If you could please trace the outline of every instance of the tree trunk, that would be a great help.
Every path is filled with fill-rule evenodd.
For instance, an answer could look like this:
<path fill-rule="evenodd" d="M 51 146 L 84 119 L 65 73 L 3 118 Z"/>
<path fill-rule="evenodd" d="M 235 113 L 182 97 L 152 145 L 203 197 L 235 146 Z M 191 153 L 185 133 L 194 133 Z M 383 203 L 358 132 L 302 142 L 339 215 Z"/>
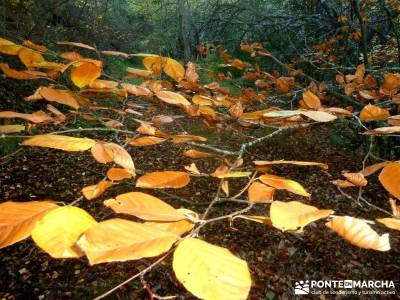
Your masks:
<path fill-rule="evenodd" d="M 178 42 L 179 50 L 186 62 L 187 61 L 191 60 L 192 52 L 190 40 L 190 18 L 188 10 L 186 4 L 186 0 L 177 0 L 177 4 L 178 26 Z"/>

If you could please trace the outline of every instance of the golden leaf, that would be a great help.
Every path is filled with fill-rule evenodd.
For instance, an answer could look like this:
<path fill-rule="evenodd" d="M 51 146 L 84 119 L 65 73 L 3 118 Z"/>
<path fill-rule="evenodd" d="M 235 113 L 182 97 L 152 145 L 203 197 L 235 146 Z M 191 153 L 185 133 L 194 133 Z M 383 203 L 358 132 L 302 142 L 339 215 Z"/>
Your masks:
<path fill-rule="evenodd" d="M 110 208 L 117 213 L 122 213 L 132 215 L 145 220 L 152 221 L 177 221 L 190 218 L 197 219 L 197 214 L 188 210 L 181 209 L 181 210 L 173 208 L 173 207 L 161 200 L 148 194 L 137 192 L 132 192 L 119 195 L 115 199 L 111 199 L 104 201 L 104 205 Z"/>
<path fill-rule="evenodd" d="M 275 193 L 275 188 L 270 187 L 258 182 L 255 182 L 250 185 L 248 192 L 249 201 L 255 203 L 269 203 L 273 201 L 274 191 Z"/>
<path fill-rule="evenodd" d="M 165 61 L 163 68 L 163 69 L 165 73 L 176 81 L 179 82 L 184 78 L 185 74 L 185 69 L 179 62 L 175 60 L 170 58 L 166 58 Z"/>
<path fill-rule="evenodd" d="M 318 96 L 314 94 L 314 93 L 310 91 L 307 91 L 303 93 L 303 100 L 307 107 L 307 108 L 316 110 L 322 107 L 321 102 Z"/>
<path fill-rule="evenodd" d="M 314 121 L 319 122 L 329 122 L 333 121 L 337 119 L 337 117 L 329 113 L 322 111 L 302 111 L 301 114 L 305 116 Z"/>
<path fill-rule="evenodd" d="M 391 162 L 383 162 L 371 165 L 364 168 L 361 172 L 365 177 L 369 176 L 373 174 L 384 167 L 385 166 Z"/>
<path fill-rule="evenodd" d="M 43 250 L 55 258 L 72 258 L 81 257 L 83 253 L 75 244 L 81 234 L 91 227 L 96 224 L 96 221 L 85 211 L 77 207 L 71 206 L 64 206 L 53 210 L 46 214 L 43 218 L 38 221 L 32 231 L 32 237 L 36 244 Z"/>
<path fill-rule="evenodd" d="M 160 91 L 156 93 L 156 96 L 161 100 L 169 104 L 176 105 L 181 106 L 179 105 L 187 106 L 191 104 L 186 98 L 181 95 L 180 94 L 168 91 Z"/>
<path fill-rule="evenodd" d="M 42 78 L 46 78 L 47 74 L 42 72 L 36 71 L 19 71 L 12 69 L 7 65 L 9 64 L 1 63 L 0 64 L 0 69 L 2 70 L 6 77 L 7 77 L 19 80 L 29 80 Z"/>
<path fill-rule="evenodd" d="M 132 159 L 129 153 L 121 146 L 114 143 L 107 143 L 98 142 L 91 150 L 92 154 L 97 161 L 101 163 L 107 163 L 113 161 L 125 169 L 129 170 L 134 176 L 135 172 L 135 167 Z"/>
<path fill-rule="evenodd" d="M 350 182 L 356 186 L 361 187 L 367 186 L 368 182 L 363 175 L 360 171 L 360 173 L 343 173 L 343 176 Z"/>
<path fill-rule="evenodd" d="M 195 225 L 194 223 L 187 220 L 179 220 L 181 221 L 167 222 L 155 222 L 157 221 L 151 222 L 146 222 L 144 223 L 145 225 L 161 229 L 175 234 L 180 236 L 187 232 L 188 232 L 193 229 Z"/>
<path fill-rule="evenodd" d="M 129 141 L 129 143 L 130 145 L 138 147 L 147 146 L 159 144 L 167 140 L 164 138 L 153 136 L 146 136 L 144 137 L 140 137 Z M 155 135 L 155 132 L 154 133 Z"/>
<path fill-rule="evenodd" d="M 90 84 L 91 83 L 101 75 L 101 67 L 91 62 L 85 62 L 76 67 L 74 67 L 71 73 L 71 79 L 72 81 L 77 87 L 82 88 Z"/>
<path fill-rule="evenodd" d="M 369 104 L 364 107 L 360 113 L 360 119 L 364 121 L 366 121 L 387 120 L 390 116 L 390 114 L 388 110 L 379 107 L 374 105 Z"/>
<path fill-rule="evenodd" d="M 29 202 L 4 202 L 0 204 L 0 249 L 20 241 L 30 236 L 35 223 L 47 213 L 58 206 L 53 201 L 33 201 Z"/>
<path fill-rule="evenodd" d="M 24 141 L 21 145 L 28 146 L 34 146 L 52 148 L 67 151 L 85 151 L 91 148 L 96 143 L 94 140 L 87 138 L 79 138 L 67 136 L 59 135 L 54 135 L 48 134 L 46 135 L 37 135 Z"/>
<path fill-rule="evenodd" d="M 0 39 L 0 53 L 8 55 L 18 55 L 19 52 L 23 47 L 12 42 L 8 40 L 1 38 Z"/>
<path fill-rule="evenodd" d="M 276 160 L 278 161 L 254 161 L 254 164 L 257 166 L 268 166 L 284 164 L 290 164 L 298 166 L 317 166 L 322 168 L 323 169 L 328 169 L 328 165 L 323 163 L 314 162 L 296 161 Z"/>
<path fill-rule="evenodd" d="M 0 133 L 15 133 L 20 132 L 24 130 L 25 130 L 25 125 L 16 124 L 14 125 L 0 125 Z"/>
<path fill-rule="evenodd" d="M 184 156 L 195 159 L 202 158 L 208 158 L 215 157 L 215 155 L 211 153 L 204 152 L 195 150 L 193 149 L 189 149 L 183 153 Z"/>
<path fill-rule="evenodd" d="M 19 51 L 18 55 L 22 63 L 28 68 L 33 67 L 31 66 L 35 63 L 40 63 L 45 62 L 45 60 L 42 55 L 38 52 L 25 48 L 24 48 Z"/>
<path fill-rule="evenodd" d="M 294 83 L 294 78 L 290 77 L 281 77 L 276 80 L 276 88 L 279 93 L 283 93 L 285 94 L 290 92 L 294 86 L 295 82 Z"/>
<path fill-rule="evenodd" d="M 293 231 L 302 232 L 304 226 L 308 225 L 310 223 L 320 219 L 325 218 L 332 214 L 335 211 L 328 209 L 323 209 L 321 210 L 313 206 L 307 205 L 297 201 L 285 202 L 278 201 L 274 201 L 271 205 L 270 210 L 270 216 L 273 226 L 279 229 L 286 231 L 286 230 Z"/>
<path fill-rule="evenodd" d="M 398 199 L 400 199 L 400 163 L 396 162 L 388 164 L 384 167 L 379 176 L 379 180 L 385 189 L 391 194 Z"/>
<path fill-rule="evenodd" d="M 251 278 L 247 263 L 243 260 L 233 255 L 228 249 L 216 246 L 195 238 L 190 238 L 181 242 L 175 250 L 173 260 L 173 269 L 178 280 L 184 285 L 187 290 L 200 299 L 213 300 L 225 299 L 234 300 L 243 300 L 247 299 L 251 286 Z"/>
<path fill-rule="evenodd" d="M 400 231 L 400 219 L 394 218 L 382 218 L 378 219 L 375 219 L 379 222 L 383 224 L 387 227 L 391 229 L 398 230 Z"/>
<path fill-rule="evenodd" d="M 188 62 L 187 65 L 186 73 L 185 74 L 185 78 L 186 78 L 188 82 L 193 84 L 199 81 L 200 78 L 196 71 L 196 67 L 194 63 L 190 62 Z"/>
<path fill-rule="evenodd" d="M 98 223 L 85 232 L 76 244 L 84 251 L 88 258 L 91 265 L 107 262 L 134 260 L 146 257 L 152 257 L 157 256 L 169 250 L 179 237 L 179 236 L 171 232 L 148 225 L 117 218 Z"/>
<path fill-rule="evenodd" d="M 81 191 L 86 199 L 89 200 L 95 199 L 105 192 L 108 188 L 112 186 L 112 182 L 108 181 L 102 181 L 97 184 L 89 186 L 84 187 Z"/>
<path fill-rule="evenodd" d="M 67 105 L 75 109 L 79 109 L 79 103 L 78 101 L 70 91 L 66 90 L 56 89 L 45 87 L 41 87 L 38 91 L 38 92 L 42 97 L 48 101 L 53 101 L 62 104 Z"/>
<path fill-rule="evenodd" d="M 311 196 L 310 195 L 298 182 L 291 180 L 278 176 L 269 174 L 261 175 L 259 179 L 264 183 L 277 189 L 284 189 L 296 194 L 301 195 L 307 197 Z"/>
<path fill-rule="evenodd" d="M 248 177 L 253 173 L 251 172 L 228 172 L 217 175 L 216 177 L 221 179 L 230 178 L 235 178 Z"/>
<path fill-rule="evenodd" d="M 181 188 L 186 186 L 190 182 L 190 178 L 187 173 L 183 172 L 173 171 L 163 171 L 157 172 L 148 173 L 142 176 L 137 180 L 136 187 L 145 188 Z"/>
<path fill-rule="evenodd" d="M 37 123 L 48 122 L 53 121 L 53 119 L 43 111 L 38 111 L 34 113 L 30 114 L 19 113 L 10 111 L 4 111 L 0 112 L 0 118 L 19 118 L 27 120 L 33 123 Z"/>
<path fill-rule="evenodd" d="M 361 248 L 370 249 L 381 251 L 386 251 L 390 250 L 389 235 L 384 233 L 381 237 L 364 221 L 360 219 L 355 218 L 348 216 L 344 216 L 342 217 L 335 217 L 325 225 L 335 232 L 340 236 L 348 241 L 352 244 L 357 246 Z"/>
<path fill-rule="evenodd" d="M 195 141 L 203 142 L 207 140 L 208 139 L 200 136 L 192 135 L 187 135 L 181 134 L 183 135 L 171 135 L 170 138 L 172 138 L 172 142 L 177 144 L 182 143 L 190 142 Z"/>

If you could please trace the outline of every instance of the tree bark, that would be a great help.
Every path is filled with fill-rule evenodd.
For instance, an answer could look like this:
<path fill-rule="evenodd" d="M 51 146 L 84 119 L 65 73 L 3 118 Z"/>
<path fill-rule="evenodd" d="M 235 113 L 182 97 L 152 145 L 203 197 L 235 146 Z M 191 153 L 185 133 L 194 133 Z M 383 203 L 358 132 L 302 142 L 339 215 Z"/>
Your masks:
<path fill-rule="evenodd" d="M 189 61 L 191 59 L 192 53 L 191 45 L 190 40 L 190 18 L 188 10 L 186 4 L 186 0 L 177 0 L 177 4 L 178 26 L 178 42 L 180 51 L 183 55 L 185 61 Z"/>

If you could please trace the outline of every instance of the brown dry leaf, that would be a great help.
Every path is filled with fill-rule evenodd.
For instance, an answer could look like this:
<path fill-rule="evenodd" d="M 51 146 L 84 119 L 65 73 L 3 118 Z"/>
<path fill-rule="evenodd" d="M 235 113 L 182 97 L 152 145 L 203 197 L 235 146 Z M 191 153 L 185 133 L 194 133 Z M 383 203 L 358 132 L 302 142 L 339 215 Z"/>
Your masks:
<path fill-rule="evenodd" d="M 65 52 L 61 54 L 60 57 L 67 60 L 72 61 L 76 61 L 84 59 L 84 57 L 80 54 L 76 52 Z"/>
<path fill-rule="evenodd" d="M 125 78 L 125 79 L 136 78 L 147 78 L 152 76 L 153 74 L 153 72 L 152 71 L 140 69 L 128 67 L 126 70 L 126 71 L 128 74 Z"/>
<path fill-rule="evenodd" d="M 134 260 L 146 257 L 152 257 L 157 256 L 169 250 L 179 237 L 179 236 L 169 231 L 160 229 L 153 226 L 117 218 L 101 222 L 92 227 L 84 233 L 77 243 L 79 247 L 83 250 L 88 258 L 91 265 L 108 262 Z"/>
<path fill-rule="evenodd" d="M 8 133 L 15 133 L 20 132 L 24 130 L 25 130 L 25 125 L 15 124 L 13 125 L 0 125 L 0 132 L 1 134 Z"/>
<path fill-rule="evenodd" d="M 367 135 L 384 134 L 389 134 L 400 133 L 400 126 L 393 126 L 389 127 L 385 127 L 375 128 L 376 129 L 366 131 L 361 134 Z"/>
<path fill-rule="evenodd" d="M 169 222 L 144 222 L 145 225 L 161 229 L 162 230 L 170 232 L 180 236 L 189 231 L 193 229 L 195 225 L 194 223 L 187 220 L 179 220 L 181 221 Z"/>
<path fill-rule="evenodd" d="M 149 97 L 153 96 L 153 94 L 148 88 L 127 83 L 122 83 L 121 85 L 122 87 L 128 94 L 136 96 L 142 96 Z"/>
<path fill-rule="evenodd" d="M 89 83 L 88 87 L 92 89 L 103 89 L 108 90 L 106 89 L 112 90 L 118 87 L 119 83 L 115 81 L 97 79 Z"/>
<path fill-rule="evenodd" d="M 310 223 L 320 219 L 325 218 L 334 213 L 334 211 L 329 209 L 323 209 L 321 210 L 313 206 L 307 205 L 297 201 L 283 202 L 279 201 L 275 201 L 271 203 L 270 212 L 270 216 L 273 226 L 284 231 L 293 231 L 302 232 L 304 227 Z"/>
<path fill-rule="evenodd" d="M 390 114 L 388 110 L 379 107 L 374 105 L 369 104 L 364 107 L 360 113 L 360 119 L 364 121 L 368 121 L 387 120 L 390 116 Z"/>
<path fill-rule="evenodd" d="M 400 74 L 398 73 L 387 73 L 385 74 L 384 75 L 384 81 L 382 85 L 381 84 L 381 89 L 390 93 L 394 90 L 400 88 Z"/>
<path fill-rule="evenodd" d="M 55 208 L 58 207 L 53 201 L 41 201 L 19 202 L 10 202 L 4 202 L 0 204 L 0 249 L 6 247 L 22 240 L 30 236 L 36 221 L 43 217 L 46 213 Z"/>
<path fill-rule="evenodd" d="M 298 166 L 316 166 L 320 167 L 325 170 L 328 169 L 328 165 L 323 163 L 314 162 L 296 161 L 276 160 L 278 161 L 254 161 L 254 164 L 257 166 L 267 166 L 285 164 L 290 164 Z"/>
<path fill-rule="evenodd" d="M 400 199 L 400 163 L 398 162 L 392 162 L 394 163 L 390 163 L 384 167 L 379 176 L 379 180 L 385 189 L 391 194 L 398 199 Z"/>
<path fill-rule="evenodd" d="M 116 128 L 123 127 L 124 125 L 124 124 L 117 120 L 110 120 L 106 122 L 105 121 L 104 125 L 109 128 Z"/>
<path fill-rule="evenodd" d="M 270 187 L 258 182 L 255 182 L 250 185 L 248 192 L 249 201 L 253 203 L 271 203 L 273 200 L 275 189 L 275 188 Z"/>
<path fill-rule="evenodd" d="M 270 218 L 269 217 L 253 215 L 237 215 L 232 218 L 232 220 L 235 220 L 236 218 L 240 218 L 263 224 L 270 226 L 272 226 L 272 222 Z"/>
<path fill-rule="evenodd" d="M 196 67 L 194 63 L 190 62 L 188 62 L 187 65 L 187 67 L 185 75 L 186 80 L 190 83 L 194 83 L 193 84 L 198 82 L 200 77 L 199 76 L 196 71 Z"/>
<path fill-rule="evenodd" d="M 397 201 L 394 199 L 389 199 L 389 202 L 392 210 L 393 216 L 398 217 L 400 217 L 400 205 L 397 205 Z"/>
<path fill-rule="evenodd" d="M 340 85 L 346 84 L 345 83 L 345 79 L 343 75 L 339 74 L 337 74 L 336 77 L 336 82 Z"/>
<path fill-rule="evenodd" d="M 207 140 L 206 138 L 200 136 L 192 135 L 171 135 L 170 137 L 172 138 L 172 142 L 176 144 L 190 142 L 194 141 L 199 142 L 203 142 Z"/>
<path fill-rule="evenodd" d="M 129 179 L 133 177 L 135 175 L 129 170 L 128 170 L 120 168 L 110 168 L 107 172 L 107 178 L 113 181 L 117 181 L 125 179 Z"/>
<path fill-rule="evenodd" d="M 63 42 L 57 42 L 58 45 L 66 45 L 73 46 L 86 49 L 91 50 L 96 50 L 95 48 L 86 44 L 77 42 L 61 41 Z"/>
<path fill-rule="evenodd" d="M 356 187 L 356 185 L 346 180 L 334 180 L 330 182 L 340 188 Z"/>
<path fill-rule="evenodd" d="M 224 192 L 227 197 L 229 197 L 229 184 L 228 180 L 223 180 L 222 183 L 221 188 L 223 192 Z"/>
<path fill-rule="evenodd" d="M 241 117 L 243 113 L 244 109 L 241 102 L 239 101 L 237 101 L 233 106 L 232 105 L 228 111 L 231 116 L 236 119 Z"/>
<path fill-rule="evenodd" d="M 23 45 L 34 50 L 38 51 L 44 53 L 42 52 L 46 52 L 49 50 L 45 47 L 40 45 L 38 45 L 29 40 L 25 40 L 22 44 Z"/>
<path fill-rule="evenodd" d="M 114 51 L 104 50 L 106 51 L 101 51 L 102 54 L 110 56 L 118 57 L 129 58 L 130 56 L 129 54 L 122 52 L 118 51 Z"/>
<path fill-rule="evenodd" d="M 358 187 L 363 187 L 367 185 L 368 183 L 367 179 L 365 179 L 364 175 L 360 172 L 358 173 L 344 173 L 342 174 L 347 180 L 353 184 Z"/>
<path fill-rule="evenodd" d="M 113 199 L 111 199 L 104 201 L 104 205 L 112 209 L 114 212 L 132 215 L 147 221 L 177 221 L 186 219 L 193 220 L 197 220 L 198 216 L 196 213 L 186 209 L 176 209 L 165 202 L 148 194 L 137 192 L 131 192 L 129 193 L 122 194 Z"/>
<path fill-rule="evenodd" d="M 310 195 L 298 182 L 291 180 L 278 176 L 269 174 L 261 175 L 259 179 L 264 183 L 277 189 L 284 189 L 296 194 L 301 195 L 307 197 L 311 196 Z"/>
<path fill-rule="evenodd" d="M 204 152 L 195 150 L 193 149 L 192 149 L 185 151 L 183 154 L 184 156 L 195 159 L 202 158 L 208 158 L 215 157 L 215 155 L 211 153 Z"/>
<path fill-rule="evenodd" d="M 157 133 L 157 128 L 156 128 L 150 124 L 146 122 L 141 122 L 139 127 L 135 130 L 138 132 L 142 134 L 150 135 L 151 136 L 155 136 Z"/>
<path fill-rule="evenodd" d="M 391 229 L 392 229 L 400 231 L 400 219 L 396 218 L 381 218 L 379 219 L 375 219 L 379 222 L 383 224 L 387 227 Z"/>
<path fill-rule="evenodd" d="M 198 169 L 195 163 L 190 164 L 192 165 L 184 166 L 185 170 L 189 171 L 192 174 L 196 175 L 200 175 L 201 173 Z"/>
<path fill-rule="evenodd" d="M 167 139 L 159 137 L 153 136 L 146 136 L 144 137 L 140 137 L 129 141 L 129 143 L 130 145 L 138 147 L 147 146 L 159 144 L 166 141 Z"/>
<path fill-rule="evenodd" d="M 310 91 L 308 91 L 303 93 L 303 100 L 307 107 L 308 108 L 317 110 L 322 107 L 321 101 L 320 101 L 319 97 L 312 92 Z"/>
<path fill-rule="evenodd" d="M 85 187 L 81 190 L 84 196 L 87 200 L 91 200 L 97 198 L 102 194 L 110 187 L 111 187 L 113 183 L 109 181 L 102 181 L 97 184 Z"/>
<path fill-rule="evenodd" d="M 185 77 L 185 68 L 177 61 L 173 59 L 169 58 L 165 58 L 164 62 L 163 69 L 165 73 L 176 81 L 179 82 Z"/>
<path fill-rule="evenodd" d="M 97 161 L 101 163 L 107 163 L 113 161 L 125 169 L 130 171 L 134 176 L 135 172 L 135 167 L 132 159 L 129 153 L 121 146 L 117 144 L 113 143 L 106 143 L 98 142 L 91 150 L 92 154 Z"/>
<path fill-rule="evenodd" d="M 359 172 L 361 173 L 366 177 L 367 177 L 373 174 L 384 167 L 385 166 L 391 162 L 383 162 L 371 165 L 366 167 L 362 170 Z"/>
<path fill-rule="evenodd" d="M 192 97 L 192 102 L 195 104 L 202 106 L 212 106 L 213 104 L 213 99 L 210 98 L 205 96 L 197 94 Z"/>
<path fill-rule="evenodd" d="M 156 126 L 160 126 L 164 124 L 168 124 L 174 122 L 174 118 L 171 117 L 166 115 L 156 115 L 158 116 L 154 116 L 151 120 L 155 125 Z"/>
<path fill-rule="evenodd" d="M 384 233 L 381 237 L 364 221 L 360 219 L 355 218 L 348 216 L 344 216 L 342 217 L 335 217 L 330 221 L 326 223 L 326 226 L 351 243 L 361 248 L 370 249 L 381 251 L 386 251 L 390 250 L 389 235 Z"/>
<path fill-rule="evenodd" d="M 322 111 L 301 111 L 301 114 L 305 116 L 314 121 L 319 122 L 329 122 L 333 121 L 337 119 L 337 117 L 329 113 Z"/>
<path fill-rule="evenodd" d="M 7 65 L 9 64 L 1 63 L 0 64 L 0 69 L 2 70 L 6 77 L 7 77 L 19 80 L 30 80 L 34 79 L 47 78 L 47 74 L 42 72 L 36 71 L 20 71 L 12 69 Z"/>
<path fill-rule="evenodd" d="M 183 106 L 187 106 L 191 104 L 186 98 L 181 95 L 180 94 L 168 91 L 159 91 L 156 95 L 159 99 L 169 104 L 180 106 L 183 105 Z"/>
<path fill-rule="evenodd" d="M 47 135 L 37 135 L 24 141 L 21 145 L 27 146 L 31 146 L 44 147 L 62 150 L 67 151 L 85 151 L 93 147 L 97 143 L 93 140 L 88 138 L 79 138 L 67 136 L 59 135 L 45 134 Z"/>
<path fill-rule="evenodd" d="M 174 171 L 162 171 L 160 172 L 154 172 L 148 173 L 142 176 L 137 180 L 136 187 L 145 188 L 176 188 L 174 189 L 185 187 L 190 182 L 190 178 L 188 174 L 184 172 Z"/>
<path fill-rule="evenodd" d="M 228 173 L 229 169 L 229 168 L 226 164 L 222 164 L 211 174 L 209 174 L 213 177 L 219 177 Z"/>
<path fill-rule="evenodd" d="M 294 86 L 295 84 L 294 78 L 290 77 L 281 77 L 276 80 L 276 88 L 278 92 L 283 93 L 285 94 L 290 92 Z"/>
<path fill-rule="evenodd" d="M 71 73 L 71 79 L 72 81 L 77 87 L 82 88 L 90 84 L 99 77 L 100 77 L 101 73 L 101 67 L 91 62 L 85 62 L 81 64 L 80 64 L 76 67 L 74 67 Z"/>

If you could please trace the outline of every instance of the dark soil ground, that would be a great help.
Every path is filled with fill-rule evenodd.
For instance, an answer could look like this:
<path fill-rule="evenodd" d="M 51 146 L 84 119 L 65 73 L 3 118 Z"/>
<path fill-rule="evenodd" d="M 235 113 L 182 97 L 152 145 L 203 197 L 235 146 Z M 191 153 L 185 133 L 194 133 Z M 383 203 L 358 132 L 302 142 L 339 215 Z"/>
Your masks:
<path fill-rule="evenodd" d="M 213 244 L 226 247 L 235 254 L 248 262 L 252 274 L 253 284 L 249 299 L 292 299 L 295 281 L 311 279 L 320 280 L 346 279 L 359 280 L 396 280 L 397 293 L 399 293 L 400 253 L 399 233 L 377 224 L 373 226 L 379 234 L 389 231 L 392 251 L 384 252 L 361 249 L 351 245 L 326 228 L 322 220 L 306 227 L 304 233 L 300 235 L 285 233 L 258 223 L 241 220 L 236 220 L 232 229 L 227 221 L 212 223 L 200 231 L 200 237 Z M 312 195 L 309 199 L 284 192 L 277 192 L 277 200 L 297 200 L 322 208 L 334 209 L 337 215 L 348 215 L 372 220 L 377 217 L 385 217 L 382 213 L 364 204 L 360 205 L 344 197 L 329 181 L 339 178 L 342 170 L 355 171 L 360 170 L 367 146 L 349 121 L 343 120 L 331 124 L 315 126 L 305 130 L 285 132 L 251 148 L 244 158 L 243 170 L 253 170 L 252 161 L 285 159 L 323 162 L 330 165 L 327 171 L 318 168 L 289 166 L 272 168 L 274 173 L 300 182 Z M 154 259 L 102 264 L 90 266 L 86 259 L 53 259 L 28 239 L 0 251 L 0 299 L 91 299 L 102 294 L 148 266 Z M 71 153 L 41 148 L 27 148 L 0 161 L 0 201 L 26 201 L 38 199 L 52 199 L 69 203 L 80 197 L 82 188 L 102 180 L 108 167 L 97 163 L 88 152 L 80 153 Z M 168 132 L 186 132 L 208 137 L 208 143 L 226 149 L 237 150 L 243 142 L 268 134 L 270 129 L 259 128 L 243 129 L 234 124 L 219 131 L 208 129 L 199 119 L 179 118 L 173 123 L 161 128 Z M 179 170 L 194 161 L 181 155 L 190 146 L 183 144 L 164 143 L 159 145 L 141 148 L 127 147 L 134 160 L 137 169 L 142 173 L 159 170 Z M 183 189 L 159 191 L 146 191 L 163 199 L 175 207 L 184 207 L 202 213 L 215 194 L 219 183 L 218 179 L 207 177 L 192 177 L 189 185 Z M 144 276 L 145 280 L 154 293 L 164 296 L 175 296 L 179 299 L 194 299 L 174 277 L 170 257 Z M 122 193 L 141 190 L 135 187 L 135 180 L 126 180 L 110 189 L 98 199 L 91 201 L 82 200 L 78 204 L 98 220 L 115 217 L 111 210 L 103 206 L 103 201 Z M 363 196 L 374 205 L 390 210 L 387 193 L 383 190 L 373 174 Z M 140 281 L 133 281 L 114 293 L 109 299 L 148 299 Z M 223 215 L 245 207 L 238 203 L 219 203 L 211 212 L 210 217 Z M 211 174 L 221 162 L 219 158 L 195 160 L 200 171 Z M 161 113 L 160 107 L 149 112 L 149 103 L 139 99 L 130 99 L 129 102 L 143 104 L 144 120 Z M 231 195 L 246 185 L 247 179 L 230 180 Z M 84 133 L 86 137 L 115 141 L 115 134 Z M 267 205 L 257 205 L 249 214 L 267 215 Z M 182 115 L 180 110 L 162 107 L 162 113 L 168 115 Z M 10 87 L 0 91 L 1 97 L 10 100 Z M 74 126 L 97 127 L 83 120 L 79 120 Z M 12 110 L 11 102 L 4 101 L 0 110 Z M 12 147 L 12 142 L 1 142 L 3 148 Z M 127 119 L 126 124 L 133 131 L 136 126 Z M 42 127 L 41 132 L 48 132 L 55 129 L 50 127 Z M 359 190 L 347 190 L 349 194 L 356 196 Z M 126 135 L 119 135 L 120 140 L 125 140 Z M 36 103 L 29 109 L 34 112 Z"/>

